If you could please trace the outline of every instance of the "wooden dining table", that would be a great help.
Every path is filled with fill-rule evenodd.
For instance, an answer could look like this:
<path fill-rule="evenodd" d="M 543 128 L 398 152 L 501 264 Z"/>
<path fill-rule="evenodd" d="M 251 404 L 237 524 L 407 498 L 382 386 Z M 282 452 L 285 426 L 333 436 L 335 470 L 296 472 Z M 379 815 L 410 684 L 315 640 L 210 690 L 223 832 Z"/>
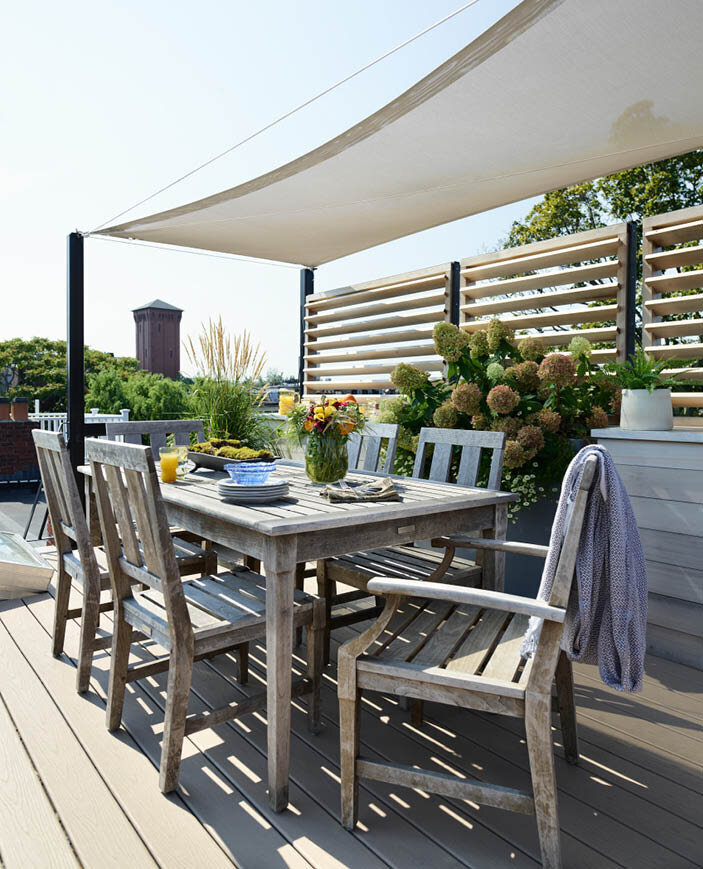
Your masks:
<path fill-rule="evenodd" d="M 481 534 L 489 538 L 506 538 L 507 505 L 517 497 L 509 493 L 392 476 L 401 501 L 332 503 L 320 494 L 323 488 L 310 482 L 301 464 L 279 460 L 275 477 L 289 480 L 289 496 L 268 504 L 240 505 L 221 499 L 216 485 L 227 473 L 200 469 L 173 483 L 160 484 L 170 523 L 261 562 L 266 580 L 267 713 L 269 800 L 274 811 L 282 811 L 288 806 L 293 640 L 293 600 L 297 565 L 334 556 L 459 533 Z M 504 553 L 486 551 L 482 555 L 484 588 L 503 589 Z M 389 475 L 355 471 L 345 477 L 349 484 Z M 84 466 L 78 469 L 89 476 L 90 467 Z M 91 526 L 97 522 L 93 513 Z"/>

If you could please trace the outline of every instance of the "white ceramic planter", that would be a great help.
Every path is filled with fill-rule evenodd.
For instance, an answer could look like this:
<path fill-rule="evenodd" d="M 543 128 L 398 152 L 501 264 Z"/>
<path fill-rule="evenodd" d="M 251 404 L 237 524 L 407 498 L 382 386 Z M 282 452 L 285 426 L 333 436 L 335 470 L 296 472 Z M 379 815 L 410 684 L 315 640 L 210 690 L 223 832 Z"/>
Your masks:
<path fill-rule="evenodd" d="M 620 429 L 636 431 L 670 431 L 673 427 L 673 415 L 671 393 L 671 389 L 656 389 L 651 392 L 645 389 L 623 389 L 620 419 Z"/>

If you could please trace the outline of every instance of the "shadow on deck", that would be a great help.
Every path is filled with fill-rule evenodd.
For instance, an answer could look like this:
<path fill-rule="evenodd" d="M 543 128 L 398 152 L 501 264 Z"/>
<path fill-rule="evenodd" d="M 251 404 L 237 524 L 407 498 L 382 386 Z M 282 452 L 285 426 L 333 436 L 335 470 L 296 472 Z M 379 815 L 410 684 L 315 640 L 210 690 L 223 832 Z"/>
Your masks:
<path fill-rule="evenodd" d="M 159 793 L 157 776 L 165 691 L 165 674 L 129 685 L 121 732 L 109 735 L 103 722 L 110 653 L 97 653 L 91 693 L 79 698 L 74 689 L 78 628 L 69 622 L 65 655 L 55 660 L 49 652 L 54 600 L 49 593 L 20 601 L 0 602 L 0 653 L 3 663 L 0 685 L 0 854 L 5 867 L 48 866 L 213 867 L 237 865 L 248 867 L 523 867 L 540 865 L 534 818 L 374 782 L 361 783 L 361 826 L 351 835 L 339 825 L 338 731 L 334 664 L 328 668 L 323 691 L 324 730 L 317 737 L 308 734 L 304 702 L 294 702 L 291 774 L 291 806 L 279 816 L 270 811 L 266 798 L 266 717 L 257 713 L 186 739 L 179 792 L 166 798 Z M 557 717 L 554 732 L 565 867 L 671 868 L 700 866 L 703 849 L 703 731 L 703 673 L 652 657 L 643 694 L 626 696 L 603 686 L 594 667 L 576 666 L 577 706 L 582 762 L 574 768 L 564 762 Z M 428 704 L 425 725 L 415 729 L 395 698 L 368 694 L 363 705 L 361 735 L 363 754 L 517 787 L 530 788 L 522 722 Z M 224 656 L 195 665 L 190 712 L 221 706 L 244 689 L 236 684 L 235 658 Z M 258 644 L 251 649 L 251 690 L 258 690 L 266 677 L 266 650 Z M 353 633 L 351 628 L 335 633 L 335 649 Z M 137 656 L 148 661 L 154 648 L 143 643 Z"/>

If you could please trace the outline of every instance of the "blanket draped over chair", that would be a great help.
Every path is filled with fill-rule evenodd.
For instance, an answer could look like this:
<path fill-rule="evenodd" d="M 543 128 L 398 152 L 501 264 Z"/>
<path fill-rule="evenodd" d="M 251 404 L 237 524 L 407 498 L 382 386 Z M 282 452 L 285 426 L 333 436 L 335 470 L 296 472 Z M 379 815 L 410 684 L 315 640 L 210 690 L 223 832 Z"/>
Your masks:
<path fill-rule="evenodd" d="M 601 677 L 606 685 L 625 691 L 641 691 L 646 647 L 647 580 L 644 554 L 630 500 L 609 452 L 599 444 L 583 448 L 572 461 L 565 475 L 550 538 L 550 551 L 545 563 L 538 598 L 548 601 L 558 563 L 560 547 L 586 458 L 594 454 L 598 459 L 598 483 L 590 491 L 576 564 L 576 581 L 572 587 L 561 646 L 572 661 L 598 664 Z M 527 656 L 534 653 L 542 619 L 531 617 L 521 652 Z"/>

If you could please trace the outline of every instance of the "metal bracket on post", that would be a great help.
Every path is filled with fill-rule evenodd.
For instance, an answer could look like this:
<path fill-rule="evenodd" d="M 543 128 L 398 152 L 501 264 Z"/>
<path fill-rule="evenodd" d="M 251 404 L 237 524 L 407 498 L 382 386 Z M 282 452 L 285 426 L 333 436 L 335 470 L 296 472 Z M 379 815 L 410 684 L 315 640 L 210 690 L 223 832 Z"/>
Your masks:
<path fill-rule="evenodd" d="M 78 466 L 84 463 L 84 267 L 84 238 L 79 232 L 71 232 L 67 239 L 67 415 L 68 447 L 71 463 L 75 474 Z M 83 487 L 79 482 L 78 490 L 83 498 Z"/>
<path fill-rule="evenodd" d="M 637 274 L 639 231 L 639 224 L 635 221 L 627 221 L 627 251 L 628 261 L 626 277 L 626 291 L 625 295 L 626 305 L 625 334 L 625 358 L 630 359 L 635 353 L 635 325 L 636 303 Z"/>
<path fill-rule="evenodd" d="M 460 326 L 460 317 L 461 295 L 460 291 L 461 285 L 461 277 L 460 264 L 457 260 L 450 263 L 449 288 L 449 310 L 450 322 L 456 326 Z"/>
<path fill-rule="evenodd" d="M 300 270 L 300 351 L 299 360 L 298 383 L 300 395 L 302 396 L 304 392 L 305 368 L 305 356 L 306 324 L 305 318 L 306 312 L 306 300 L 314 291 L 314 270 L 310 268 L 305 268 Z"/>

